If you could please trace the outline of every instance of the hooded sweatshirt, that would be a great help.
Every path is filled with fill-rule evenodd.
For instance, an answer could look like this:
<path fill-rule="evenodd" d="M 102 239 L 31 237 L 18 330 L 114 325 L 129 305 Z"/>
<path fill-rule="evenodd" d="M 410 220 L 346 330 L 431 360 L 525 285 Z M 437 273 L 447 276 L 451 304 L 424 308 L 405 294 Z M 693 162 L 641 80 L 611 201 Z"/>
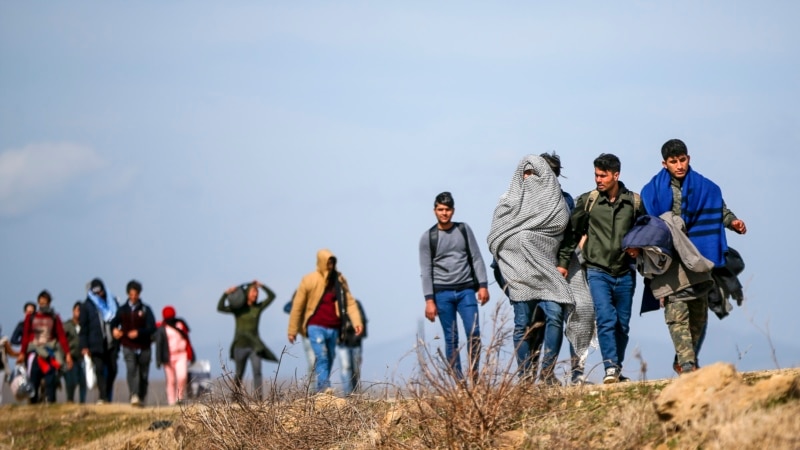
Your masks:
<path fill-rule="evenodd" d="M 293 336 L 299 333 L 307 338 L 307 327 L 309 319 L 314 315 L 322 299 L 325 289 L 328 273 L 327 264 L 329 259 L 334 256 L 330 250 L 322 249 L 317 252 L 316 270 L 303 277 L 293 299 L 288 328 L 288 335 Z M 354 327 L 363 327 L 363 322 L 355 299 L 351 294 L 345 277 L 340 272 L 338 278 L 344 292 L 345 309 Z M 338 307 L 335 314 L 340 315 Z"/>

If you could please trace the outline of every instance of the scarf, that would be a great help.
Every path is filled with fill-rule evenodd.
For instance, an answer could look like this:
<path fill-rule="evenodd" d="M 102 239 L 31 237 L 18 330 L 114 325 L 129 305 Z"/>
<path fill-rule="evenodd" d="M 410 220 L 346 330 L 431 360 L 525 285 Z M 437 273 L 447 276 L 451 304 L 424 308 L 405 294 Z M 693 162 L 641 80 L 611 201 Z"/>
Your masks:
<path fill-rule="evenodd" d="M 514 172 L 508 190 L 501 197 L 494 211 L 490 232 L 487 239 L 490 250 L 507 282 L 509 298 L 513 301 L 525 301 L 537 299 L 554 301 L 560 303 L 575 304 L 567 282 L 557 269 L 558 261 L 557 252 L 570 216 L 558 181 L 545 159 L 535 155 L 528 155 L 521 160 Z M 523 174 L 526 169 L 534 169 L 534 174 L 525 179 Z"/>
<path fill-rule="evenodd" d="M 689 238 L 702 255 L 714 263 L 716 267 L 724 266 L 727 249 L 727 244 L 722 217 L 723 201 L 720 188 L 714 183 L 695 171 L 690 167 L 683 181 L 681 189 L 681 216 L 686 225 Z M 649 215 L 658 216 L 672 210 L 673 197 L 671 183 L 671 176 L 666 169 L 663 169 L 650 180 L 643 188 L 640 196 Z"/>
<path fill-rule="evenodd" d="M 88 293 L 88 297 L 95 305 L 99 311 L 101 316 L 105 322 L 109 322 L 116 316 L 118 305 L 113 299 L 114 298 L 110 293 L 106 293 L 106 299 L 104 300 L 90 290 Z"/>

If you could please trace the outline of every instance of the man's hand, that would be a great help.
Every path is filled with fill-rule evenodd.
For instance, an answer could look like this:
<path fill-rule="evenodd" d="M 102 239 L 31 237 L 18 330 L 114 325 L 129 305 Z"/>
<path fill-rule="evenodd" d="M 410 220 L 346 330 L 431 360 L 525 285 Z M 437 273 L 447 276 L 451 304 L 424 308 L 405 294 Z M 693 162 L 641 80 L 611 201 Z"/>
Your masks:
<path fill-rule="evenodd" d="M 732 221 L 730 225 L 733 230 L 739 234 L 745 234 L 747 231 L 745 223 L 740 219 L 735 219 L 737 220 Z"/>
<path fill-rule="evenodd" d="M 660 308 L 663 309 L 665 304 L 665 298 L 660 298 L 659 301 Z"/>
<path fill-rule="evenodd" d="M 138 336 L 138 330 L 135 329 L 128 332 L 127 337 L 130 339 L 136 339 Z"/>
<path fill-rule="evenodd" d="M 355 328 L 355 332 L 356 336 L 361 336 L 363 333 L 363 326 L 356 326 Z"/>
<path fill-rule="evenodd" d="M 434 322 L 438 311 L 434 300 L 429 298 L 426 302 L 425 312 L 425 316 L 430 322 Z"/>
<path fill-rule="evenodd" d="M 119 339 L 123 336 L 123 334 L 122 330 L 115 328 L 112 330 L 112 334 L 113 338 L 118 340 Z"/>
<path fill-rule="evenodd" d="M 88 355 L 91 356 L 88 348 L 84 348 L 82 349 L 81 350 L 81 354 L 84 356 Z"/>
<path fill-rule="evenodd" d="M 289 339 L 290 344 L 294 344 L 295 343 L 296 335 L 289 334 L 288 337 L 288 341 Z"/>
<path fill-rule="evenodd" d="M 559 266 L 557 269 L 561 275 L 565 278 L 568 276 L 568 269 L 564 268 L 563 268 Z"/>
<path fill-rule="evenodd" d="M 70 370 L 73 368 L 73 360 L 71 356 L 72 355 L 68 353 L 66 356 L 66 359 L 67 369 Z"/>
<path fill-rule="evenodd" d="M 481 287 L 480 289 L 479 287 L 477 294 L 477 298 L 480 303 L 481 306 L 485 304 L 490 300 L 490 296 L 487 288 Z"/>

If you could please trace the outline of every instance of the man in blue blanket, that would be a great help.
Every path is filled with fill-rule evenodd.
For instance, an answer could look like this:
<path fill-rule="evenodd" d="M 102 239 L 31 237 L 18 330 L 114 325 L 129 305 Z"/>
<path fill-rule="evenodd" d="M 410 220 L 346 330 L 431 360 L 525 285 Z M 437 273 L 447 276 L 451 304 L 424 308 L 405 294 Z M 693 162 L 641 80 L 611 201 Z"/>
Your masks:
<path fill-rule="evenodd" d="M 728 250 L 725 227 L 739 234 L 745 234 L 747 230 L 744 222 L 728 209 L 722 197 L 721 189 L 713 182 L 692 169 L 686 144 L 678 139 L 672 139 L 663 144 L 661 149 L 663 169 L 656 174 L 641 190 L 642 201 L 649 215 L 658 216 L 669 211 L 683 219 L 689 239 L 703 256 L 712 262 L 715 268 L 725 266 L 725 256 Z M 707 326 L 707 321 L 702 328 L 702 334 L 695 349 L 695 367 Z M 674 369 L 680 373 L 680 365 L 674 363 Z M 680 312 L 674 311 L 670 315 L 681 316 Z"/>

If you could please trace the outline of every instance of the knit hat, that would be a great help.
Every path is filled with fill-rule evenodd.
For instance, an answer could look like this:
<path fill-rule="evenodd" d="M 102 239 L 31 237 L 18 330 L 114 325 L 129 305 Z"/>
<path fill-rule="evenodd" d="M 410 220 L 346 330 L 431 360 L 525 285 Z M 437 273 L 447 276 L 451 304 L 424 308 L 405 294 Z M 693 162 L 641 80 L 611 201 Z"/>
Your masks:
<path fill-rule="evenodd" d="M 94 293 L 99 295 L 100 291 L 105 291 L 105 288 L 103 282 L 98 278 L 94 278 L 90 283 L 90 290 Z"/>
<path fill-rule="evenodd" d="M 164 320 L 171 319 L 175 318 L 176 314 L 175 309 L 171 306 L 167 306 L 163 308 L 162 315 Z"/>

